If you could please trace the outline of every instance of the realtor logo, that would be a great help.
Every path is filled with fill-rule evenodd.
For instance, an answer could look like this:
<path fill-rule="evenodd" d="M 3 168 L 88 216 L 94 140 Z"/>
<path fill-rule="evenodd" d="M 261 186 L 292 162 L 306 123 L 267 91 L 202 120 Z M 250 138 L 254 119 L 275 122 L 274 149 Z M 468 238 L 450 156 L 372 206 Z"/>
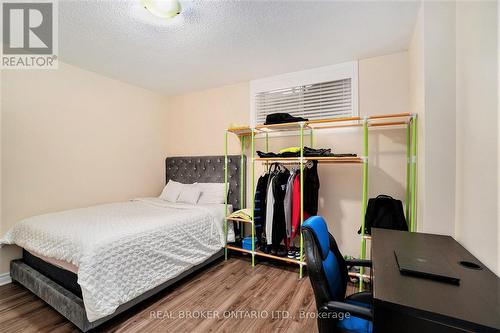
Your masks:
<path fill-rule="evenodd" d="M 29 2 L 23 2 L 12 0 L 4 0 L 2 3 L 2 69 L 12 68 L 19 69 L 42 68 L 57 68 L 57 19 L 56 2 L 47 0 L 33 0 Z"/>

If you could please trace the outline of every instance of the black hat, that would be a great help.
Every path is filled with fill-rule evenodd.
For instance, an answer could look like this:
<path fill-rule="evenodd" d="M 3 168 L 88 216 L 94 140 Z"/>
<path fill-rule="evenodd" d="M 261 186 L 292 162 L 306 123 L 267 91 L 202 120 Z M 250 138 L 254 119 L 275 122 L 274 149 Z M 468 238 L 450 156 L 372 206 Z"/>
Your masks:
<path fill-rule="evenodd" d="M 264 125 L 278 124 L 287 123 L 293 122 L 308 121 L 308 119 L 300 117 L 295 117 L 291 115 L 288 113 L 274 113 L 266 116 L 266 123 L 265 121 Z"/>

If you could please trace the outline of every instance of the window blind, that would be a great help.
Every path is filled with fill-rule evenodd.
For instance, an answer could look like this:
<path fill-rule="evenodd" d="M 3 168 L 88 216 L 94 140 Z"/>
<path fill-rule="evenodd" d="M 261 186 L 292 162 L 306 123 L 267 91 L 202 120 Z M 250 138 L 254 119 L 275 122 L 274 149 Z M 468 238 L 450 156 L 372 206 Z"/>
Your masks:
<path fill-rule="evenodd" d="M 310 120 L 332 118 L 349 117 L 353 115 L 352 86 L 352 82 L 351 78 L 291 87 L 261 92 L 256 93 L 254 97 L 256 117 L 257 124 L 263 124 L 268 114 L 280 112 L 285 112 L 295 116 L 305 117 Z"/>

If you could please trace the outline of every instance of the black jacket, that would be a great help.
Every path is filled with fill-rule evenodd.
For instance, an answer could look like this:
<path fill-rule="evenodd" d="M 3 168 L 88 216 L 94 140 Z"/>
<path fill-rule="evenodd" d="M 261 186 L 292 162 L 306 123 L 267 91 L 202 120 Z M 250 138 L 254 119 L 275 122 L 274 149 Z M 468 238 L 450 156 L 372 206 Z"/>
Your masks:
<path fill-rule="evenodd" d="M 273 179 L 272 187 L 273 186 L 274 203 L 272 237 L 272 245 L 276 247 L 286 238 L 286 225 L 285 221 L 284 200 L 285 195 L 289 176 L 290 176 L 290 171 L 286 169 L 278 172 Z"/>
<path fill-rule="evenodd" d="M 304 211 L 313 216 L 317 215 L 318 209 L 318 203 L 320 183 L 317 168 L 318 161 L 312 161 L 313 164 L 311 168 L 306 167 L 304 171 Z"/>
<path fill-rule="evenodd" d="M 257 238 L 258 243 L 262 245 L 262 233 L 265 229 L 266 217 L 266 206 L 267 192 L 267 188 L 269 177 L 269 173 L 264 173 L 258 180 L 255 193 L 254 202 L 254 217 L 255 231 Z"/>

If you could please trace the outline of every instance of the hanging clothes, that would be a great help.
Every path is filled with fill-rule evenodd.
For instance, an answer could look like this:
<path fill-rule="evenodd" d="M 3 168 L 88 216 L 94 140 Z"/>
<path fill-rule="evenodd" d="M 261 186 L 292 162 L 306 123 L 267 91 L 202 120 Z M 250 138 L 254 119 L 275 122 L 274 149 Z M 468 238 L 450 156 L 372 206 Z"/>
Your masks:
<path fill-rule="evenodd" d="M 292 218 L 292 199 L 293 185 L 296 174 L 296 170 L 292 170 L 289 177 L 287 182 L 287 186 L 284 201 L 285 226 L 286 232 L 286 236 L 288 239 L 291 237 L 292 223 L 291 224 Z"/>
<path fill-rule="evenodd" d="M 275 176 L 274 174 L 270 174 L 269 179 L 267 186 L 266 207 L 266 217 L 265 232 L 266 244 L 272 244 L 272 234 L 274 215 L 274 204 L 275 202 L 272 183 Z"/>
<path fill-rule="evenodd" d="M 259 177 L 256 188 L 254 199 L 254 224 L 256 236 L 259 244 L 262 244 L 262 238 L 263 230 L 265 230 L 266 218 L 266 208 L 267 188 L 269 180 L 269 173 L 266 173 Z"/>
<path fill-rule="evenodd" d="M 279 170 L 273 179 L 273 191 L 274 203 L 273 218 L 272 229 L 271 233 L 267 234 L 268 236 L 271 235 L 271 241 L 273 248 L 277 249 L 280 246 L 281 242 L 285 240 L 286 236 L 285 210 L 284 205 L 284 200 L 286 192 L 287 187 L 287 183 L 290 176 L 290 171 L 284 167 L 280 170 Z M 269 243 L 269 237 L 268 239 L 268 245 Z"/>
<path fill-rule="evenodd" d="M 268 172 L 261 176 L 258 181 L 256 190 L 254 216 L 256 234 L 262 250 L 267 253 L 280 254 L 283 250 L 282 241 L 288 250 L 296 235 L 300 233 L 301 221 L 301 199 L 300 170 L 289 171 L 282 163 L 272 163 Z M 303 196 L 304 220 L 313 215 L 317 214 L 318 208 L 318 201 L 319 179 L 317 171 L 317 161 L 310 161 L 304 166 L 303 177 L 304 175 Z"/>
<path fill-rule="evenodd" d="M 319 192 L 320 184 L 317 168 L 318 162 L 317 160 L 312 161 L 312 166 L 305 168 L 304 173 L 304 193 L 303 197 L 304 201 L 304 211 L 308 213 L 308 215 L 313 216 L 317 215 L 318 209 Z"/>
<path fill-rule="evenodd" d="M 318 201 L 319 179 L 317 172 L 317 161 L 308 162 L 303 171 L 304 183 L 303 189 L 304 211 L 303 213 L 304 221 L 310 217 L 317 214 L 318 208 Z M 300 172 L 297 172 L 294 179 L 292 193 L 292 220 L 291 218 L 292 230 L 290 240 L 292 242 L 296 235 L 300 233 L 301 222 L 301 217 L 300 213 L 301 209 L 300 186 Z"/>
<path fill-rule="evenodd" d="M 292 242 L 298 232 L 298 229 L 300 225 L 300 211 L 301 207 L 300 198 L 300 172 L 294 176 L 292 195 L 292 209 L 291 230 L 291 234 L 290 239 Z"/>

